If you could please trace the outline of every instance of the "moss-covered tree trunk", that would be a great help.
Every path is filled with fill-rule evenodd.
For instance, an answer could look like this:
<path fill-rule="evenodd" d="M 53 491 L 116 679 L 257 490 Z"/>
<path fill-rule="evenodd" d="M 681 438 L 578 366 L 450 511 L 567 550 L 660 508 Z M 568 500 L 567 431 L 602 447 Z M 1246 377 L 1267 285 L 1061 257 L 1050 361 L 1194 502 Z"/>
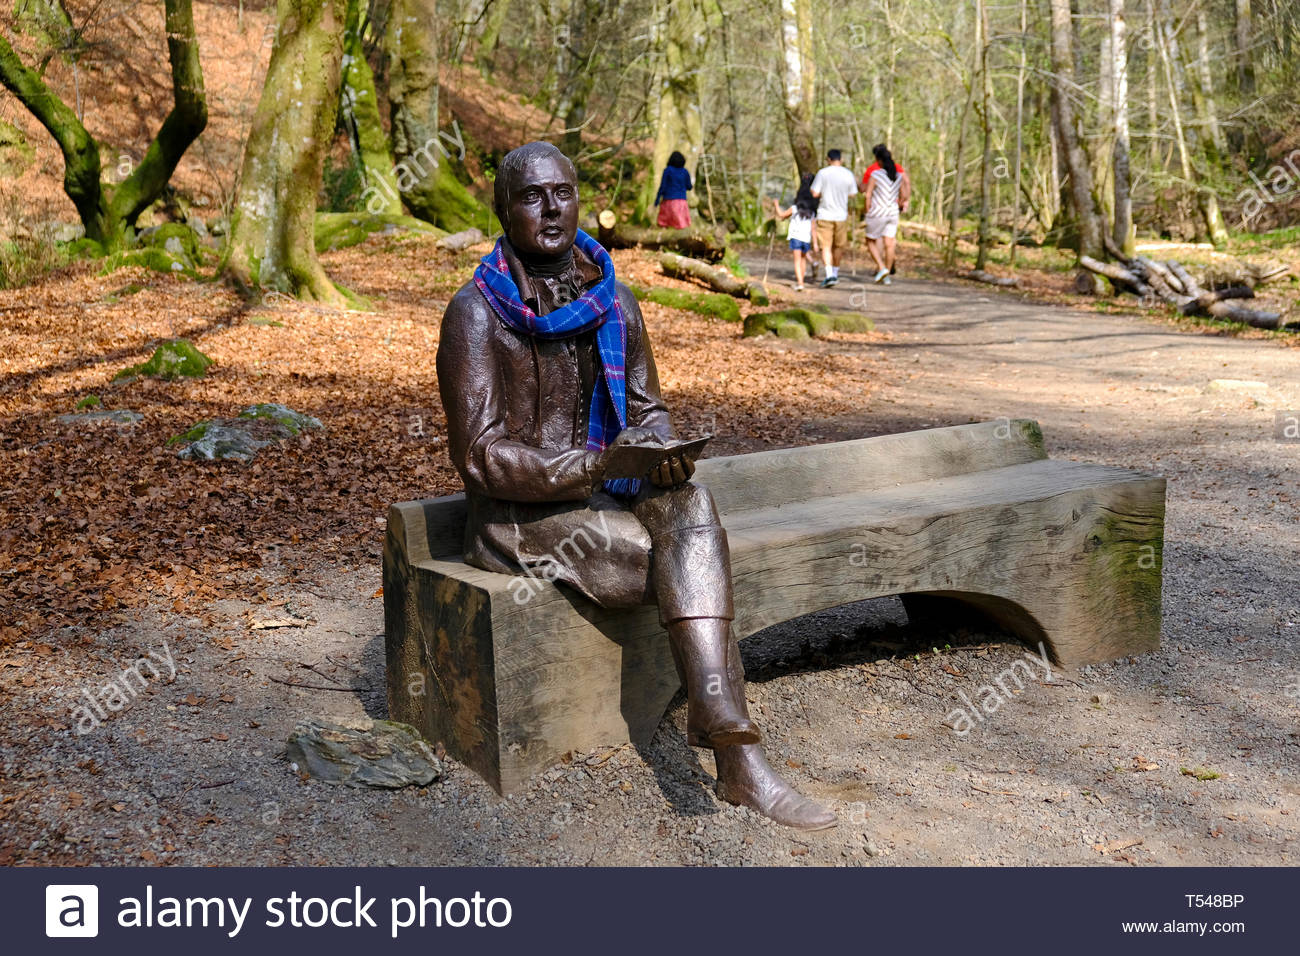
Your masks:
<path fill-rule="evenodd" d="M 1222 170 L 1226 141 L 1218 118 L 1206 14 L 1204 7 L 1198 7 L 1195 18 L 1197 46 L 1197 58 L 1193 69 L 1188 70 L 1191 79 L 1190 88 L 1198 124 L 1197 136 L 1200 147 L 1200 165 L 1205 171 L 1197 170 L 1197 189 L 1198 203 L 1211 243 L 1220 248 L 1228 242 L 1229 236 L 1220 208 L 1213 183 Z"/>
<path fill-rule="evenodd" d="M 501 31 L 508 17 L 511 7 L 510 0 L 492 0 L 491 5 L 484 17 L 482 31 L 478 39 L 475 55 L 476 66 L 483 75 L 490 75 L 494 61 Z"/>
<path fill-rule="evenodd" d="M 686 167 L 694 180 L 703 145 L 700 74 L 706 60 L 708 32 L 705 28 L 705 14 L 700 0 L 672 0 L 660 8 L 663 18 L 653 25 L 659 48 L 658 94 L 655 105 L 656 129 L 651 174 L 643 189 L 638 211 L 649 219 L 662 173 L 672 152 L 680 151 L 686 159 Z"/>
<path fill-rule="evenodd" d="M 433 0 L 393 0 L 385 40 L 389 59 L 389 94 L 393 151 L 396 159 L 397 185 L 406 206 L 414 216 L 451 232 L 491 223 L 487 208 L 475 199 L 455 175 L 451 164 L 462 161 L 465 147 L 458 128 L 439 131 L 436 10 Z"/>
<path fill-rule="evenodd" d="M 203 78 L 190 0 L 165 0 L 165 19 L 173 88 L 173 106 L 137 168 L 110 193 L 101 181 L 101 161 L 98 145 L 72 110 L 47 87 L 38 71 L 25 66 L 7 40 L 0 36 L 0 81 L 48 130 L 60 148 L 65 162 L 64 190 L 76 208 L 88 238 L 100 243 L 109 252 L 124 246 L 140 214 L 158 198 L 182 156 L 207 125 L 207 112 Z"/>
<path fill-rule="evenodd" d="M 316 256 L 313 236 L 317 196 L 337 111 L 347 7 L 346 0 L 277 0 L 278 26 L 265 82 L 246 145 L 238 193 L 232 214 L 231 239 L 224 271 L 244 291 L 267 289 L 340 307 L 348 303 L 347 295 L 330 280 Z"/>
<path fill-rule="evenodd" d="M 361 197 L 365 207 L 372 214 L 401 214 L 402 209 L 393 162 L 378 106 L 374 77 L 366 57 L 363 40 L 363 5 L 361 0 L 348 0 L 340 97 L 340 115 L 348 130 L 363 171 L 365 187 Z"/>
<path fill-rule="evenodd" d="M 609 13 L 607 0 L 574 0 L 570 8 L 567 24 L 568 67 L 564 76 L 559 77 L 561 93 L 556 112 L 564 121 L 565 131 L 559 148 L 570 157 L 577 157 L 582 147 L 583 128 L 587 121 L 587 107 L 594 86 L 599 46 L 596 36 L 600 19 Z"/>

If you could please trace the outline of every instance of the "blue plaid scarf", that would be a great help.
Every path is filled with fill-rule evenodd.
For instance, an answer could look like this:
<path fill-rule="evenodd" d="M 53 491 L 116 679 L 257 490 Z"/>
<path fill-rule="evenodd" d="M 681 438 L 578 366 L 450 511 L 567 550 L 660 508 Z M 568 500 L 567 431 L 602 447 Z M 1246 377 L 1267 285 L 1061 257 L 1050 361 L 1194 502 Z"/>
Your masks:
<path fill-rule="evenodd" d="M 543 339 L 562 339 L 594 329 L 602 371 L 591 400 L 586 448 L 591 451 L 603 451 L 626 425 L 626 392 L 625 385 L 626 323 L 616 290 L 614 268 L 611 258 L 601 245 L 582 230 L 578 230 L 574 245 L 602 269 L 602 279 L 575 300 L 545 315 L 539 316 L 523 302 L 504 255 L 501 238 L 475 271 L 473 280 L 493 310 L 512 330 Z M 604 489 L 613 495 L 631 496 L 639 491 L 640 481 L 635 479 L 616 479 L 604 482 Z"/>

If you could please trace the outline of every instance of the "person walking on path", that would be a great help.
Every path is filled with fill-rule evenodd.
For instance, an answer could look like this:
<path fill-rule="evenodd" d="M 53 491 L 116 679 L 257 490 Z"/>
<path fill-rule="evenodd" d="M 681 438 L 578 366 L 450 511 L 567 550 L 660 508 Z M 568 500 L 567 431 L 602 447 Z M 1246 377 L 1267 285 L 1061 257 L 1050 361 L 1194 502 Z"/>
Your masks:
<path fill-rule="evenodd" d="M 901 210 L 905 209 L 910 198 L 911 187 L 910 180 L 902 166 L 898 165 L 885 145 L 881 144 L 872 148 L 876 161 L 864 173 L 863 182 L 866 210 L 865 226 L 868 250 L 877 267 L 873 282 L 889 284 L 896 265 L 896 238 Z"/>
<path fill-rule="evenodd" d="M 843 251 L 847 244 L 848 199 L 859 191 L 853 173 L 843 166 L 841 150 L 831 148 L 827 154 L 828 164 L 818 171 L 811 185 L 811 193 L 819 202 L 816 218 L 816 229 L 826 271 L 821 287 L 829 287 L 838 283 L 838 270 Z"/>
<path fill-rule="evenodd" d="M 788 231 L 789 247 L 792 251 L 796 281 L 794 291 L 804 291 L 805 256 L 811 268 L 813 254 L 818 251 L 818 239 L 813 227 L 819 204 L 819 200 L 812 195 L 811 188 L 814 177 L 810 174 L 804 174 L 792 205 L 783 211 L 778 200 L 772 199 L 777 219 L 790 219 Z"/>
<path fill-rule="evenodd" d="M 657 219 L 658 226 L 667 228 L 686 229 L 690 228 L 691 222 L 687 193 L 693 189 L 690 172 L 686 168 L 686 159 L 681 152 L 673 150 L 662 173 L 661 182 L 654 203 L 659 209 Z"/>

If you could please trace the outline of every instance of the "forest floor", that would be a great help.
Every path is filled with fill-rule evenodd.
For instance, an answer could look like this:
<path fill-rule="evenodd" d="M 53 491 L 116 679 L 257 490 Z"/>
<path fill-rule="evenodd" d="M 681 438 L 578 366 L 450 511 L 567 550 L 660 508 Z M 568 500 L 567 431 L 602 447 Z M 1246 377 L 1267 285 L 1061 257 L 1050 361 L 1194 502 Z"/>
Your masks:
<path fill-rule="evenodd" d="M 868 312 L 877 331 L 822 340 L 741 339 L 738 326 L 648 304 L 645 310 L 667 399 L 684 432 L 717 431 L 716 455 L 1005 417 L 1039 419 L 1052 455 L 1157 472 L 1169 477 L 1164 644 L 1156 654 L 1044 677 L 960 736 L 949 715 L 1023 651 L 990 634 L 925 635 L 909 627 L 895 598 L 854 605 L 773 628 L 743 641 L 751 702 L 773 762 L 803 791 L 835 805 L 840 826 L 814 835 L 789 832 L 712 797 L 709 756 L 684 746 L 685 704 L 679 696 L 650 746 L 573 755 L 506 800 L 453 760 L 448 777 L 425 788 L 391 792 L 350 791 L 299 778 L 284 759 L 285 739 L 300 718 L 384 716 L 380 552 L 388 503 L 454 491 L 433 367 L 441 310 L 476 258 L 436 253 L 427 239 L 385 239 L 326 255 L 330 273 L 377 305 L 375 314 L 325 312 L 286 301 L 249 309 L 221 286 L 131 270 L 100 277 L 84 262 L 0 299 L 0 468 L 0 685 L 6 716 L 0 747 L 0 863 L 209 865 L 214 864 L 1295 864 L 1300 833 L 1300 533 L 1296 445 L 1273 439 L 1276 412 L 1300 408 L 1296 352 L 1275 336 L 1231 334 L 1164 318 L 1049 306 L 976 285 L 901 277 L 890 287 L 866 285 L 864 262 L 835 289 L 804 292 L 804 299 Z M 192 423 L 272 400 L 321 418 L 325 429 L 265 450 L 252 465 L 184 463 L 164 444 Z M 202 380 L 110 385 L 113 374 L 173 335 L 188 335 L 217 362 Z M 88 733 L 78 733 L 75 709 L 132 661 L 151 654 L 176 664 Z M 136 426 L 70 424 L 56 420 L 88 395 L 145 416 Z M 661 285 L 648 256 L 617 254 L 623 277 Z M 771 259 L 773 283 L 790 281 L 788 255 Z M 766 250 L 745 257 L 751 273 L 763 274 Z"/>

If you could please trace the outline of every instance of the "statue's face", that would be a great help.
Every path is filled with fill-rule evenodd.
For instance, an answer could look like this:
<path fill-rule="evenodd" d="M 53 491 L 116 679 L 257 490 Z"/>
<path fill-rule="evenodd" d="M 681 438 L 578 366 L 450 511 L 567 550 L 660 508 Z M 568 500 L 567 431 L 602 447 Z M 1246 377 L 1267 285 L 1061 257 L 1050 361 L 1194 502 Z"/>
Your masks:
<path fill-rule="evenodd" d="M 511 245 L 522 254 L 540 257 L 562 256 L 575 241 L 579 217 L 577 185 L 567 163 L 552 155 L 542 155 L 529 160 L 509 188 L 508 233 Z"/>

